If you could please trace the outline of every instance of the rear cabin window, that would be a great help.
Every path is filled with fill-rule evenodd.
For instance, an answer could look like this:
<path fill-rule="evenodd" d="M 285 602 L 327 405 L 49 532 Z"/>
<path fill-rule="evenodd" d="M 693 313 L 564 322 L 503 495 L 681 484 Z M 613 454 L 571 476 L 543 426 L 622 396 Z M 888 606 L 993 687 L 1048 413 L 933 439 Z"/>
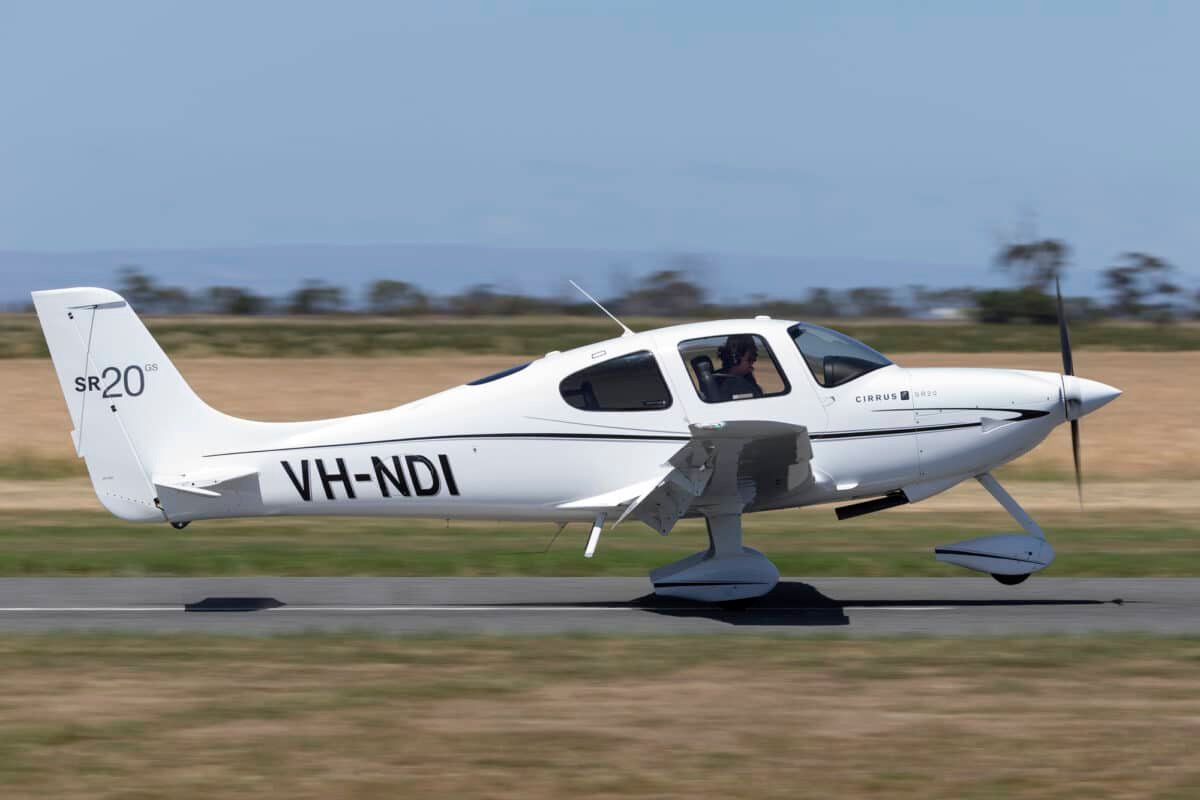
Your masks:
<path fill-rule="evenodd" d="M 638 351 L 599 363 L 570 375 L 560 383 L 560 391 L 564 400 L 575 408 L 591 411 L 648 411 L 670 408 L 672 401 L 671 396 L 654 357 L 649 351 Z"/>
<path fill-rule="evenodd" d="M 707 403 L 716 403 L 743 400 L 786 394 L 791 387 L 762 336 L 751 334 L 733 334 L 682 341 L 679 346 L 679 351 L 698 395 Z"/>

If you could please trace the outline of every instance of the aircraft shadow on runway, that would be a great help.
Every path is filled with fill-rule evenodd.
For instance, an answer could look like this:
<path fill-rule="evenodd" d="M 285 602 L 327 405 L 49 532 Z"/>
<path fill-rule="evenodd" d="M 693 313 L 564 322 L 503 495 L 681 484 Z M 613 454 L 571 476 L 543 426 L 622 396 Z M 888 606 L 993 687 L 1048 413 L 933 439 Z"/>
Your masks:
<path fill-rule="evenodd" d="M 527 608 L 633 608 L 649 613 L 682 618 L 704 618 L 737 626 L 847 626 L 851 622 L 844 609 L 853 608 L 995 607 L 1082 606 L 1120 604 L 1125 601 L 1053 599 L 941 599 L 863 600 L 831 598 L 809 584 L 796 581 L 781 581 L 771 592 L 737 607 L 724 607 L 676 598 L 662 597 L 652 593 L 627 601 L 495 603 L 495 610 Z M 273 597 L 208 597 L 184 607 L 188 612 L 253 612 L 282 607 L 287 604 Z"/>
<path fill-rule="evenodd" d="M 851 624 L 845 612 L 846 607 L 868 608 L 971 607 L 1065 606 L 1104 605 L 1107 601 L 1052 599 L 980 599 L 860 600 L 831 598 L 809 584 L 795 581 L 781 581 L 769 594 L 753 600 L 743 608 L 726 608 L 649 594 L 631 601 L 632 605 L 650 612 L 667 616 L 707 618 L 739 626 L 843 626 Z"/>

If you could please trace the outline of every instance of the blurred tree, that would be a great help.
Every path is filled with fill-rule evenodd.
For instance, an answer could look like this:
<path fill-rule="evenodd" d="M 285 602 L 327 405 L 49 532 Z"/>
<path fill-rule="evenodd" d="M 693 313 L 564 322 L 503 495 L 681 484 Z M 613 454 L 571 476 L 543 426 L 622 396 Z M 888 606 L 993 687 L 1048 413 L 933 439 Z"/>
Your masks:
<path fill-rule="evenodd" d="M 449 312 L 468 316 L 491 315 L 514 315 L 551 312 L 557 310 L 557 304 L 552 300 L 500 292 L 491 284 L 477 284 L 459 294 L 450 296 L 447 301 Z"/>
<path fill-rule="evenodd" d="M 1060 277 L 1065 270 L 1070 249 L 1063 241 L 1055 239 L 1043 239 L 1041 240 L 1004 244 L 996 255 L 995 262 L 999 267 L 1011 273 L 1017 274 L 1021 288 L 1031 288 L 1045 293 L 1052 286 L 1056 277 Z"/>
<path fill-rule="evenodd" d="M 1107 315 L 1107 309 L 1093 298 L 1086 297 L 1064 297 L 1064 306 L 1069 322 L 1092 322 L 1104 319 Z"/>
<path fill-rule="evenodd" d="M 1104 270 L 1104 283 L 1113 296 L 1112 309 L 1116 315 L 1131 318 L 1149 318 L 1164 321 L 1174 318 L 1177 312 L 1176 299 L 1184 290 L 1169 279 L 1175 269 L 1173 265 L 1161 258 L 1141 252 L 1126 252 L 1121 257 L 1123 262 Z"/>
<path fill-rule="evenodd" d="M 263 313 L 269 309 L 270 304 L 268 299 L 255 294 L 243 287 L 215 286 L 208 289 L 206 293 L 208 309 L 214 313 L 232 315 L 251 315 Z"/>
<path fill-rule="evenodd" d="M 380 314 L 417 314 L 427 312 L 430 306 L 429 297 L 414 285 L 403 281 L 381 279 L 372 283 L 368 290 L 368 302 L 371 313 Z"/>
<path fill-rule="evenodd" d="M 693 315 L 701 313 L 705 306 L 707 292 L 704 287 L 692 281 L 689 275 L 680 270 L 670 269 L 656 272 L 645 278 L 632 290 L 619 299 L 617 305 L 623 313 L 630 314 L 673 316 Z"/>
<path fill-rule="evenodd" d="M 982 322 L 999 323 L 1021 320 L 1050 324 L 1057 320 L 1056 303 L 1049 290 L 1065 271 L 1070 249 L 1065 243 L 1057 239 L 1031 239 L 1026 241 L 1003 244 L 994 259 L 996 265 L 1017 277 L 1020 288 L 1014 291 L 996 290 L 980 292 L 976 295 L 976 308 L 978 317 Z"/>
<path fill-rule="evenodd" d="M 491 284 L 477 284 L 460 293 L 449 297 L 448 304 L 451 312 L 468 316 L 476 316 L 496 313 L 499 306 L 498 295 Z"/>
<path fill-rule="evenodd" d="M 137 265 L 125 265 L 118 270 L 119 292 L 130 304 L 134 309 L 143 313 L 185 313 L 191 310 L 192 299 L 188 292 L 180 287 L 167 287 L 159 286 L 152 277 L 147 275 Z"/>
<path fill-rule="evenodd" d="M 1006 323 L 1020 321 L 1027 321 L 1051 325 L 1057 321 L 1057 308 L 1055 299 L 1036 287 L 1027 287 L 1017 290 L 993 290 L 976 293 L 976 311 L 979 321 L 987 323 Z"/>
<path fill-rule="evenodd" d="M 160 287 L 157 291 L 156 307 L 160 313 L 175 314 L 187 313 L 192 310 L 192 298 L 188 292 L 180 287 Z"/>
<path fill-rule="evenodd" d="M 313 314 L 334 313 L 341 310 L 344 306 L 344 293 L 342 288 L 326 284 L 318 280 L 306 280 L 301 287 L 291 294 L 289 298 L 288 309 L 289 313 L 298 314 Z"/>
<path fill-rule="evenodd" d="M 892 290 L 884 287 L 859 287 L 850 289 L 847 295 L 847 299 L 852 313 L 857 316 L 868 317 L 900 317 L 905 316 L 905 309 L 895 302 Z"/>
<path fill-rule="evenodd" d="M 125 265 L 118 269 L 119 292 L 136 310 L 150 312 L 158 299 L 158 288 L 153 278 L 145 274 L 139 266 L 133 265 Z"/>
<path fill-rule="evenodd" d="M 830 289 L 817 287 L 809 290 L 803 305 L 805 315 L 813 317 L 839 317 L 841 310 Z"/>

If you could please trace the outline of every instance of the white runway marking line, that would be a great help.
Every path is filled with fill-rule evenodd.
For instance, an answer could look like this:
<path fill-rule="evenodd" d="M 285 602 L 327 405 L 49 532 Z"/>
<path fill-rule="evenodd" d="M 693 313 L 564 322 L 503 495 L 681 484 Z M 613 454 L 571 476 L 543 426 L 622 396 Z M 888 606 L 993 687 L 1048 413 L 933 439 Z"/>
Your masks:
<path fill-rule="evenodd" d="M 182 612 L 185 608 L 181 606 L 148 606 L 126 607 L 0 607 L 0 613 L 62 612 L 83 613 L 98 613 L 119 612 L 123 613 L 138 612 Z"/>
<path fill-rule="evenodd" d="M 431 605 L 423 606 L 401 605 L 377 606 L 315 606 L 293 605 L 259 609 L 209 609 L 188 612 L 183 605 L 166 606 L 36 607 L 0 607 L 0 613 L 132 613 L 155 612 L 218 613 L 289 612 L 374 612 L 547 612 L 562 612 L 709 611 L 717 607 L 695 606 L 668 607 L 610 606 L 547 605 L 541 606 L 491 605 L 474 606 L 454 605 Z M 828 611 L 834 609 L 845 611 L 887 611 L 918 612 L 956 610 L 956 606 L 848 606 L 748 608 L 747 612 L 773 612 Z"/>
<path fill-rule="evenodd" d="M 953 606 L 862 606 L 848 605 L 839 607 L 845 611 L 866 611 L 871 610 L 915 612 L 956 610 L 959 607 Z"/>
<path fill-rule="evenodd" d="M 619 606 L 471 606 L 411 606 L 405 605 L 383 606 L 285 606 L 259 609 L 255 608 L 244 609 L 238 608 L 203 609 L 189 612 L 183 605 L 167 606 L 58 607 L 0 607 L 0 613 L 35 613 L 39 612 L 102 613 L 178 612 L 197 613 L 252 613 L 262 611 L 283 612 L 414 612 L 463 611 L 477 612 L 496 611 L 629 611 L 642 610 L 635 607 Z"/>
<path fill-rule="evenodd" d="M 382 612 L 433 612 L 450 611 L 455 612 L 466 611 L 470 612 L 515 611 L 545 612 L 550 611 L 635 611 L 639 608 L 626 606 L 517 606 L 502 605 L 468 606 L 455 605 L 421 606 L 398 605 L 392 606 L 309 606 L 295 605 L 264 609 L 273 612 Z"/>

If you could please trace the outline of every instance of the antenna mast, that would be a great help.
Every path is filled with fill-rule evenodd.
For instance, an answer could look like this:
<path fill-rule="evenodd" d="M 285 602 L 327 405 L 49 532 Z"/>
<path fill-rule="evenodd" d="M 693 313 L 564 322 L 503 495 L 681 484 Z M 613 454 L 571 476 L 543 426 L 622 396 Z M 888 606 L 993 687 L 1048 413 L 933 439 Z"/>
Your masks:
<path fill-rule="evenodd" d="M 623 336 L 634 335 L 634 332 L 609 311 L 598 301 L 574 281 L 569 279 L 569 283 L 595 305 L 605 314 L 620 326 L 624 331 Z"/>

